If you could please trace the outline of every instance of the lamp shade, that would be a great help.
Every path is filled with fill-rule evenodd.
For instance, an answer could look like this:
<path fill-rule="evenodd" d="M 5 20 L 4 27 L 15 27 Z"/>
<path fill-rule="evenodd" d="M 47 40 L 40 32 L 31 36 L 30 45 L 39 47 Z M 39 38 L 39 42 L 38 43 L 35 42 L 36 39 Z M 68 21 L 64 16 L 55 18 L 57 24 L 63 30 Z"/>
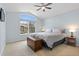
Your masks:
<path fill-rule="evenodd" d="M 74 32 L 77 30 L 73 29 L 71 29 L 69 30 L 71 37 L 74 37 Z"/>
<path fill-rule="evenodd" d="M 77 30 L 73 29 L 70 29 L 69 32 L 75 32 Z"/>

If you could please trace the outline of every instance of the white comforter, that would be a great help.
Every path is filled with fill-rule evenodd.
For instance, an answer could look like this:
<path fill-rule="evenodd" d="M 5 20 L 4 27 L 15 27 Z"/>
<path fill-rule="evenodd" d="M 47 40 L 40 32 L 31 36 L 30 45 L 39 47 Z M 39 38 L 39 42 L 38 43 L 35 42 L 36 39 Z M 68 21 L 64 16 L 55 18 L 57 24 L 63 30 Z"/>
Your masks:
<path fill-rule="evenodd" d="M 37 33 L 33 33 L 29 35 L 33 36 L 38 37 L 41 39 L 42 39 L 47 43 L 48 47 L 52 48 L 53 43 L 58 41 L 64 38 L 65 36 L 65 34 L 55 33 L 50 33 L 44 32 L 41 32 Z"/>

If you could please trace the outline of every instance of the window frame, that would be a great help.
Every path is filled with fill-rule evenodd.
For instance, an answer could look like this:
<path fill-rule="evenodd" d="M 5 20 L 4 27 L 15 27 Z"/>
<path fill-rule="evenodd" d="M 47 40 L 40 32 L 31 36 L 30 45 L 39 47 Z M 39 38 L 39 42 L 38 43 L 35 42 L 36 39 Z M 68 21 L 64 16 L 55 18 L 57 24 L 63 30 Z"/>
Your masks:
<path fill-rule="evenodd" d="M 22 34 L 21 31 L 20 29 L 20 34 L 25 35 L 23 34 L 27 34 L 31 33 L 29 29 L 30 29 L 30 28 L 29 24 L 30 26 L 30 21 L 24 21 L 27 23 L 24 23 L 28 25 L 28 29 L 27 33 L 24 33 Z M 35 29 L 35 25 L 33 23 L 34 27 Z M 21 22 L 19 23 L 21 24 Z M 21 29 L 21 25 L 20 26 Z M 34 31 L 35 33 L 35 30 Z"/>

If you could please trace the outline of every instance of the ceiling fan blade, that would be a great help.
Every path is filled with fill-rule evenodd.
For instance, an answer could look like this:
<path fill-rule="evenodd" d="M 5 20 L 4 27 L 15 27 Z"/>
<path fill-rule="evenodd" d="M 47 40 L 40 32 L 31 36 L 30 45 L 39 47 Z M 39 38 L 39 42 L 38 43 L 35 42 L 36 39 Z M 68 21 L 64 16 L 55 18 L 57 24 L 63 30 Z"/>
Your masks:
<path fill-rule="evenodd" d="M 51 4 L 53 3 L 49 3 L 44 6 L 52 5 Z"/>
<path fill-rule="evenodd" d="M 37 7 L 43 7 L 38 5 L 37 5 L 33 5 Z"/>
<path fill-rule="evenodd" d="M 50 7 L 45 7 L 45 8 L 49 9 L 53 9 Z"/>
<path fill-rule="evenodd" d="M 44 5 L 44 3 L 40 3 L 43 5 Z"/>
<path fill-rule="evenodd" d="M 37 11 L 38 11 L 42 8 L 38 8 Z"/>

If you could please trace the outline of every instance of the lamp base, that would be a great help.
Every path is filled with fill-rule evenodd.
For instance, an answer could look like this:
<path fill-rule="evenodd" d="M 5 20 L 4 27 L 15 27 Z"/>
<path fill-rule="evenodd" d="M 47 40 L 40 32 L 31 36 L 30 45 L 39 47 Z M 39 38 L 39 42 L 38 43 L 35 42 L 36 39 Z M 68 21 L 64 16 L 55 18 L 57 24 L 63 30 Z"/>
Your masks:
<path fill-rule="evenodd" d="M 73 35 L 73 32 L 71 32 L 71 37 L 75 37 Z"/>
<path fill-rule="evenodd" d="M 70 36 L 73 37 L 75 36 Z"/>

